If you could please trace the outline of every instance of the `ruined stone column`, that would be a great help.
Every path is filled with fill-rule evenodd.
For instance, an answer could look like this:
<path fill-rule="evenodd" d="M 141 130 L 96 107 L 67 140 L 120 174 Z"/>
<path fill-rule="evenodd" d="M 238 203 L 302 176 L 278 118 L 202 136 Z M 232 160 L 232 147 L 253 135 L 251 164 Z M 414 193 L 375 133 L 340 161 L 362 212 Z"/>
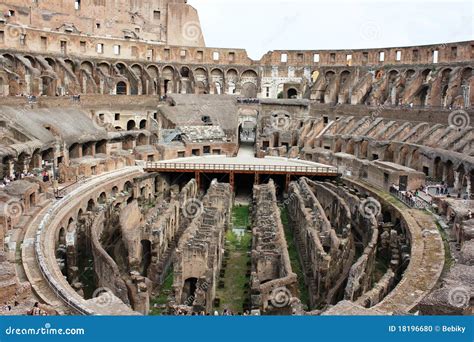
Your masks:
<path fill-rule="evenodd" d="M 467 179 L 467 189 L 466 189 L 467 191 L 468 199 L 470 199 L 473 192 L 472 191 L 472 185 L 471 176 L 470 178 L 468 174 Z"/>
<path fill-rule="evenodd" d="M 461 191 L 462 187 L 462 180 L 460 178 L 460 173 L 456 171 L 454 171 L 454 190 L 457 192 Z"/>

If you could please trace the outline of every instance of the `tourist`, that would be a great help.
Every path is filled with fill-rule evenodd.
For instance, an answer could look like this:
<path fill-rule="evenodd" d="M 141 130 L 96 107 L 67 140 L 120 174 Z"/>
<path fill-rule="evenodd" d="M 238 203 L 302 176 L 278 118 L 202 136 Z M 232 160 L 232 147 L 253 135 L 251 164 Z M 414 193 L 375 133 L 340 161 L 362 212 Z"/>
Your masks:
<path fill-rule="evenodd" d="M 45 169 L 42 173 L 43 182 L 49 182 L 49 175 L 47 171 Z"/>
<path fill-rule="evenodd" d="M 1 310 L 3 311 L 1 312 L 10 312 L 12 309 L 11 305 L 10 305 L 7 303 L 5 303 Z"/>
<path fill-rule="evenodd" d="M 39 303 L 37 302 L 36 302 L 33 307 L 28 313 L 28 315 L 34 316 L 38 316 L 43 315 L 42 311 L 39 307 Z"/>

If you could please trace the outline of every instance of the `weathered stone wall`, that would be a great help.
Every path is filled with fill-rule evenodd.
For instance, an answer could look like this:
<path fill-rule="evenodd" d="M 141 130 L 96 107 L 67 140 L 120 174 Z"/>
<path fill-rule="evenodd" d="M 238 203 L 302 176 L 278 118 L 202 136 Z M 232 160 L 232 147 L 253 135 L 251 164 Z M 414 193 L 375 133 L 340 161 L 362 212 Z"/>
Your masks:
<path fill-rule="evenodd" d="M 174 305 L 182 305 L 192 310 L 210 312 L 213 307 L 218 278 L 223 258 L 223 250 L 225 239 L 225 233 L 229 226 L 231 218 L 231 211 L 233 200 L 233 195 L 229 184 L 219 183 L 214 180 L 202 201 L 196 199 L 188 201 L 184 204 L 184 210 L 188 218 L 193 217 L 192 221 L 184 233 L 175 252 L 173 289 L 175 301 Z"/>
<path fill-rule="evenodd" d="M 290 183 L 288 206 L 290 220 L 301 262 L 304 268 L 306 285 L 308 286 L 310 298 L 310 306 L 314 308 L 323 305 L 335 303 L 340 295 L 342 286 L 347 277 L 350 268 L 353 262 L 355 251 L 351 228 L 349 224 L 349 208 L 342 198 L 320 184 L 315 183 L 303 178 L 298 182 Z"/>
<path fill-rule="evenodd" d="M 184 0 L 180 0 L 124 1 L 118 2 L 110 0 L 88 1 L 78 1 L 55 0 L 33 2 L 22 0 L 8 0 L 0 5 L 0 12 L 13 14 L 5 18 L 8 24 L 25 25 L 37 30 L 43 30 L 58 33 L 66 40 L 68 36 L 91 35 L 102 37 L 109 37 L 103 41 L 129 38 L 135 40 L 148 41 L 153 44 L 164 44 L 192 46 L 204 46 L 204 41 L 201 34 L 192 33 L 182 34 L 186 24 L 193 23 L 193 30 L 200 30 L 199 19 L 196 10 L 189 5 Z M 43 48 L 39 41 L 38 48 Z"/>
<path fill-rule="evenodd" d="M 284 231 L 276 198 L 276 192 L 273 180 L 270 180 L 268 184 L 262 185 L 255 185 L 253 191 L 252 215 L 253 235 L 252 243 L 251 292 L 252 307 L 266 312 L 282 309 L 278 305 L 278 300 L 277 296 L 282 293 L 286 296 L 292 297 L 296 296 L 297 280 L 296 275 L 292 270 L 286 241 Z M 287 298 L 288 301 L 292 298 Z"/>
<path fill-rule="evenodd" d="M 94 272 L 97 279 L 97 287 L 108 287 L 114 294 L 116 296 L 126 304 L 130 304 L 127 288 L 125 282 L 121 277 L 119 268 L 115 262 L 107 252 L 103 248 L 100 242 L 100 237 L 104 228 L 106 217 L 104 212 L 102 210 L 94 219 L 91 227 L 90 228 L 90 234 L 92 253 L 94 260 Z"/>

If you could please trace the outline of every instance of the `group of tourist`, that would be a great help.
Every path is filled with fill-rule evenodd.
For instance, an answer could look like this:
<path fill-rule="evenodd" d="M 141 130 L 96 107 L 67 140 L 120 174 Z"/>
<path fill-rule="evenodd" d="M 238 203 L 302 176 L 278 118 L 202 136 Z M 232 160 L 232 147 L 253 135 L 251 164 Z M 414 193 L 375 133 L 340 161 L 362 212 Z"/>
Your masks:
<path fill-rule="evenodd" d="M 243 104 L 259 104 L 260 102 L 261 101 L 257 98 L 237 98 L 237 102 Z"/>
<path fill-rule="evenodd" d="M 31 316 L 47 316 L 48 314 L 45 310 L 41 309 L 38 302 L 35 302 L 32 308 L 26 312 L 26 315 Z M 20 303 L 16 300 L 13 305 L 13 306 L 7 303 L 3 303 L 5 304 L 0 308 L 0 313 L 8 314 L 12 312 L 13 308 L 16 307 L 20 306 Z"/>
<path fill-rule="evenodd" d="M 234 313 L 230 310 L 229 309 L 225 309 L 221 312 L 217 311 L 217 310 L 212 313 L 214 314 L 203 312 L 205 311 L 197 312 L 190 312 L 186 310 L 178 309 L 177 309 L 174 314 L 176 316 L 251 316 L 251 313 L 247 310 L 246 310 L 242 312 Z"/>
<path fill-rule="evenodd" d="M 34 176 L 32 173 L 28 172 L 16 172 L 11 176 L 5 176 L 1 182 L 0 183 L 0 188 L 3 188 L 12 182 L 22 179 L 26 177 L 30 177 Z"/>
<path fill-rule="evenodd" d="M 15 172 L 10 176 L 5 176 L 0 182 L 0 188 L 3 188 L 15 181 L 23 179 L 27 177 L 35 177 L 35 175 L 28 171 L 26 172 Z M 45 182 L 49 181 L 49 174 L 47 171 L 43 171 L 42 176 L 43 181 Z"/>
<path fill-rule="evenodd" d="M 445 182 L 444 184 L 438 185 L 436 187 L 435 192 L 436 190 L 436 195 L 448 195 L 449 193 L 448 185 Z"/>

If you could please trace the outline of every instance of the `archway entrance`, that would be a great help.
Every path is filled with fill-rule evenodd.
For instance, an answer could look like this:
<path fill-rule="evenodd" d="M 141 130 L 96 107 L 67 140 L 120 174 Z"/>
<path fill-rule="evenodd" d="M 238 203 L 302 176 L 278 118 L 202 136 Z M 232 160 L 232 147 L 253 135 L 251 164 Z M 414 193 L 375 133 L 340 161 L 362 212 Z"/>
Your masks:
<path fill-rule="evenodd" d="M 290 88 L 289 90 L 288 88 L 287 94 L 287 98 L 290 99 L 297 99 L 298 93 L 296 89 L 292 88 Z"/>
<path fill-rule="evenodd" d="M 189 297 L 190 298 L 194 298 L 197 287 L 197 283 L 198 279 L 196 278 L 188 278 L 187 280 L 186 278 L 183 288 L 182 297 L 182 301 L 183 303 L 187 301 Z"/>
<path fill-rule="evenodd" d="M 142 276 L 147 277 L 148 273 L 148 269 L 151 263 L 151 258 L 152 246 L 150 241 L 148 240 L 142 240 L 141 242 L 142 250 L 141 271 Z"/>
<path fill-rule="evenodd" d="M 116 90 L 116 94 L 119 95 L 127 95 L 127 86 L 125 82 L 121 81 L 117 83 Z"/>

